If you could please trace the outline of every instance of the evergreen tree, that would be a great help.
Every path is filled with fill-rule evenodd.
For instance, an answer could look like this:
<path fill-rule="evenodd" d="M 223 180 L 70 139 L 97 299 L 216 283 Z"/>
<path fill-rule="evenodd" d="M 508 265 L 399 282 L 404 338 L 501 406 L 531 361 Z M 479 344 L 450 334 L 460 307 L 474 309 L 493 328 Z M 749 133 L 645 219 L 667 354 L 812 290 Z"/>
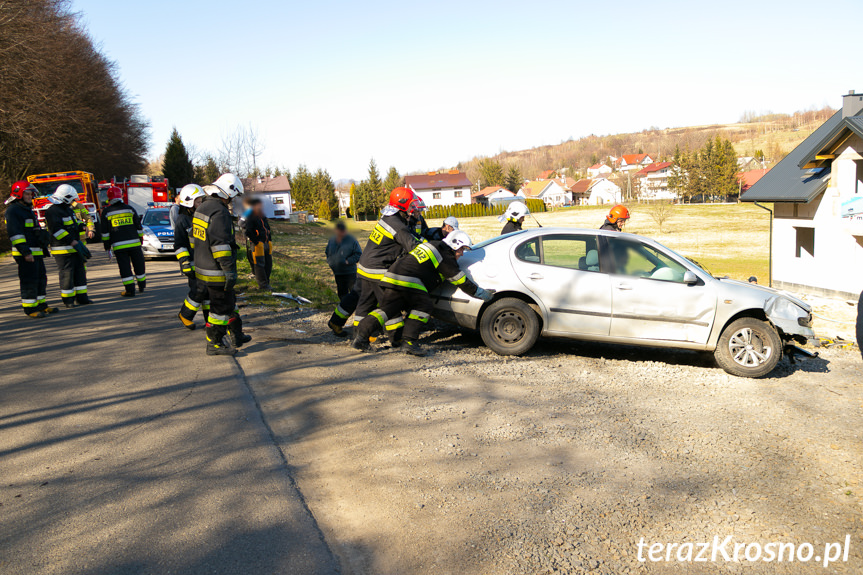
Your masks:
<path fill-rule="evenodd" d="M 338 199 L 335 193 L 335 185 L 329 173 L 325 170 L 319 169 L 314 176 L 316 198 L 320 202 L 326 202 L 330 213 L 337 210 L 338 206 Z"/>
<path fill-rule="evenodd" d="M 484 158 L 480 163 L 479 168 L 482 187 L 495 186 L 503 186 L 504 184 L 505 178 L 502 166 L 498 162 L 488 158 Z"/>
<path fill-rule="evenodd" d="M 395 188 L 403 186 L 404 181 L 395 167 L 390 167 L 390 168 L 384 181 L 384 188 L 388 194 Z"/>
<path fill-rule="evenodd" d="M 524 179 L 519 169 L 515 164 L 510 164 L 503 186 L 508 190 L 517 194 L 523 184 Z"/>
<path fill-rule="evenodd" d="M 367 206 L 367 210 L 373 212 L 375 217 L 378 211 L 386 205 L 388 199 L 388 195 L 385 189 L 376 165 L 375 160 L 371 158 L 369 166 L 369 174 L 368 178 L 365 182 L 366 186 L 366 192 L 369 202 Z"/>
<path fill-rule="evenodd" d="M 356 197 L 357 189 L 356 185 L 353 181 L 350 186 L 349 192 L 350 212 L 349 216 L 355 219 L 357 218 L 356 201 Z"/>
<path fill-rule="evenodd" d="M 323 220 L 328 220 L 331 218 L 331 214 L 330 207 L 326 199 L 322 199 L 319 206 L 317 215 L 318 219 Z"/>
<path fill-rule="evenodd" d="M 180 189 L 186 185 L 193 182 L 195 178 L 195 174 L 194 167 L 179 133 L 176 128 L 174 128 L 167 144 L 162 165 L 162 175 L 168 179 L 170 185 L 176 189 Z"/>
<path fill-rule="evenodd" d="M 319 198 L 317 195 L 314 177 L 308 170 L 305 165 L 300 165 L 291 182 L 292 194 L 292 198 L 298 210 L 315 211 L 318 207 Z"/>

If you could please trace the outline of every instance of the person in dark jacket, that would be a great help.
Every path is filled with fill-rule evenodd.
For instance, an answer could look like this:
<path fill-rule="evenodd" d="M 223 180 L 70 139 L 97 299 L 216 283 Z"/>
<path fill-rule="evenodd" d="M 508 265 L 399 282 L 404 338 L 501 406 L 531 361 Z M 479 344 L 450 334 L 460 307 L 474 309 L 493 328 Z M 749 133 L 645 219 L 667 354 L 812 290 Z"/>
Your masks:
<path fill-rule="evenodd" d="M 191 234 L 193 225 L 193 216 L 196 208 L 200 206 L 206 196 L 202 188 L 195 184 L 189 184 L 180 191 L 177 197 L 178 212 L 173 222 L 175 254 L 180 266 L 180 270 L 188 279 L 189 290 L 178 315 L 179 319 L 187 329 L 193 330 L 197 327 L 193 320 L 198 311 L 203 309 L 205 321 L 207 317 L 209 308 L 208 293 L 206 286 L 196 280 L 194 262 L 194 251 Z"/>
<path fill-rule="evenodd" d="M 622 231 L 630 216 L 628 209 L 622 205 L 615 205 L 610 211 L 600 230 L 617 231 Z"/>
<path fill-rule="evenodd" d="M 409 354 L 423 357 L 425 353 L 418 341 L 421 330 L 429 320 L 434 305 L 433 298 L 428 294 L 444 280 L 457 286 L 468 295 L 487 301 L 492 300 L 493 292 L 479 287 L 471 281 L 459 267 L 458 260 L 471 245 L 470 237 L 464 232 L 457 231 L 449 234 L 445 240 L 421 243 L 408 253 L 394 262 L 381 280 L 381 296 L 378 307 L 362 320 L 356 330 L 355 337 L 351 345 L 357 351 L 367 351 L 370 347 L 368 338 L 387 325 L 391 318 L 401 318 L 402 312 L 408 312 L 403 332 L 405 351 Z"/>
<path fill-rule="evenodd" d="M 522 226 L 526 216 L 529 212 L 527 207 L 522 201 L 513 201 L 508 206 L 504 214 L 498 219 L 505 223 L 500 235 L 504 235 L 522 230 Z"/>
<path fill-rule="evenodd" d="M 356 265 L 362 254 L 362 250 L 354 236 L 348 233 L 344 222 L 340 221 L 335 224 L 334 235 L 329 239 L 325 252 L 327 262 L 333 272 L 339 299 L 341 299 L 349 293 L 356 281 L 357 273 Z"/>
<path fill-rule="evenodd" d="M 45 223 L 50 236 L 50 251 L 59 269 L 59 278 L 61 298 L 67 309 L 79 305 L 86 305 L 92 303 L 87 293 L 86 259 L 90 258 L 90 252 L 81 240 L 81 236 L 84 226 L 76 217 L 72 203 L 78 199 L 78 193 L 71 185 L 63 184 L 48 198 L 52 205 L 45 211 Z"/>
<path fill-rule="evenodd" d="M 441 227 L 432 228 L 428 228 L 423 232 L 422 237 L 429 241 L 441 241 L 450 233 L 459 229 L 458 220 L 452 216 L 448 216 L 444 221 Z"/>
<path fill-rule="evenodd" d="M 858 303 L 858 307 L 856 327 L 856 335 L 858 347 L 861 351 L 861 356 L 863 356 L 863 293 L 862 291 Z"/>
<path fill-rule="evenodd" d="M 272 270 L 272 242 L 271 230 L 268 220 L 263 211 L 263 204 L 260 198 L 253 197 L 248 200 L 248 205 L 251 210 L 245 219 L 244 225 L 247 253 L 251 255 L 252 270 L 259 288 L 266 291 L 272 291 L 269 282 Z"/>
<path fill-rule="evenodd" d="M 108 204 L 102 211 L 100 220 L 101 230 L 101 237 L 105 251 L 111 251 L 116 261 L 119 271 L 124 290 L 120 295 L 124 297 L 134 297 L 136 281 L 139 292 L 144 292 L 146 285 L 146 265 L 142 247 L 143 228 L 140 217 L 134 208 L 123 202 L 122 190 L 118 187 L 111 186 L 107 191 Z"/>
<path fill-rule="evenodd" d="M 228 173 L 221 176 L 213 184 L 203 187 L 207 197 L 194 213 L 192 230 L 196 279 L 206 287 L 210 304 L 210 311 L 206 327 L 206 355 L 234 355 L 239 347 L 251 340 L 250 336 L 244 334 L 234 291 L 237 279 L 237 249 L 232 218 L 228 206 L 236 196 L 243 193 L 242 182 L 233 174 Z M 225 336 L 229 336 L 232 345 L 226 347 L 223 343 Z"/>
<path fill-rule="evenodd" d="M 13 259 L 17 263 L 22 307 L 26 315 L 33 318 L 41 318 L 48 314 L 58 312 L 56 308 L 49 306 L 46 299 L 47 287 L 47 276 L 45 267 L 43 246 L 45 242 L 44 233 L 31 206 L 35 189 L 28 181 L 18 181 L 12 187 L 11 193 L 6 202 L 7 208 L 5 214 L 7 234 L 11 244 Z"/>

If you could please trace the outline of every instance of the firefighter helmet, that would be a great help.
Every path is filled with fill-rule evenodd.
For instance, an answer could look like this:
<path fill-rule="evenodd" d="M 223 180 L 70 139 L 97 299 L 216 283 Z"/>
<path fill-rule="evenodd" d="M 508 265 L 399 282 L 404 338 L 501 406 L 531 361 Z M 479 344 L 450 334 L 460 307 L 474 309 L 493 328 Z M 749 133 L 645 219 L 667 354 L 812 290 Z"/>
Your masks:
<path fill-rule="evenodd" d="M 607 217 L 610 223 L 615 224 L 620 220 L 628 220 L 630 216 L 629 210 L 625 206 L 618 204 L 613 207 L 610 211 Z"/>
<path fill-rule="evenodd" d="M 240 179 L 235 175 L 231 173 L 227 173 L 220 176 L 211 186 L 207 186 L 204 190 L 208 195 L 216 195 L 224 199 L 231 199 L 244 193 L 243 185 Z"/>
<path fill-rule="evenodd" d="M 457 230 L 448 234 L 443 241 L 446 244 L 456 252 L 463 248 L 471 249 L 472 243 L 469 235 L 463 231 Z"/>
<path fill-rule="evenodd" d="M 32 192 L 35 196 L 36 189 L 33 185 L 26 181 L 18 181 L 13 184 L 9 198 L 5 202 L 6 205 L 10 204 L 12 201 L 17 200 L 23 199 L 24 192 L 28 190 Z"/>
<path fill-rule="evenodd" d="M 393 189 L 390 195 L 388 205 L 400 211 L 408 213 L 410 210 L 416 196 L 413 191 L 408 188 L 402 187 L 398 187 Z"/>
<path fill-rule="evenodd" d="M 505 220 L 509 220 L 516 221 L 530 213 L 529 210 L 524 202 L 516 201 L 512 201 L 509 205 L 504 215 Z"/>
<path fill-rule="evenodd" d="M 188 184 L 182 188 L 178 195 L 178 201 L 179 205 L 189 208 L 194 208 L 195 199 L 205 197 L 205 192 L 201 187 L 195 184 Z"/>
<path fill-rule="evenodd" d="M 78 192 L 76 191 L 74 187 L 68 184 L 61 184 L 49 198 L 49 201 L 54 204 L 65 204 L 70 205 L 79 198 Z"/>
<path fill-rule="evenodd" d="M 107 191 L 107 200 L 112 203 L 116 201 L 121 201 L 123 198 L 123 194 L 122 189 L 116 186 L 110 186 Z"/>

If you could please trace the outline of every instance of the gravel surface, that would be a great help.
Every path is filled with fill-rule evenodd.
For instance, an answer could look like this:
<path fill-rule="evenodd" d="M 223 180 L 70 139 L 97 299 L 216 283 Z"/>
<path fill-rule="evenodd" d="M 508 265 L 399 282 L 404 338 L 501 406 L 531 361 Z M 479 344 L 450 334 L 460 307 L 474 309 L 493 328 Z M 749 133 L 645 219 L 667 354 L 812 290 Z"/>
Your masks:
<path fill-rule="evenodd" d="M 442 324 L 423 338 L 432 350 L 429 358 L 412 358 L 378 343 L 376 353 L 356 355 L 326 329 L 327 313 L 286 308 L 280 311 L 245 310 L 256 343 L 239 358 L 305 498 L 347 573 L 836 573 L 863 573 L 863 427 L 863 367 L 858 350 L 823 349 L 819 358 L 792 362 L 785 358 L 768 378 L 755 380 L 733 377 L 715 367 L 709 354 L 544 340 L 525 358 L 503 358 L 485 348 L 477 334 Z M 850 535 L 849 560 L 824 567 L 813 562 L 639 562 L 638 541 L 672 543 L 699 542 L 732 536 L 732 543 L 811 542 L 818 556 L 827 542 L 843 542 Z"/>

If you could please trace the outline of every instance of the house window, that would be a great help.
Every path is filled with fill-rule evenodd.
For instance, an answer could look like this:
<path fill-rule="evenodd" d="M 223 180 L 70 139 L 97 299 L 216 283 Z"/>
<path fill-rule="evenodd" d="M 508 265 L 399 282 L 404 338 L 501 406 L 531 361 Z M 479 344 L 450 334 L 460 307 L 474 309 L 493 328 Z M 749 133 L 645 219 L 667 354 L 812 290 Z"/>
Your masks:
<path fill-rule="evenodd" d="M 795 257 L 800 259 L 805 251 L 810 257 L 814 257 L 814 228 L 806 227 L 796 227 L 795 225 L 796 237 Z"/>
<path fill-rule="evenodd" d="M 441 193 L 439 192 L 433 192 L 433 199 L 440 200 L 441 198 Z"/>
<path fill-rule="evenodd" d="M 462 196 L 462 191 L 460 190 L 456 190 L 454 193 L 454 197 L 459 198 L 463 197 Z"/>
<path fill-rule="evenodd" d="M 274 197 L 272 201 L 274 205 L 275 204 L 283 204 L 284 202 L 284 198 L 280 197 Z"/>

